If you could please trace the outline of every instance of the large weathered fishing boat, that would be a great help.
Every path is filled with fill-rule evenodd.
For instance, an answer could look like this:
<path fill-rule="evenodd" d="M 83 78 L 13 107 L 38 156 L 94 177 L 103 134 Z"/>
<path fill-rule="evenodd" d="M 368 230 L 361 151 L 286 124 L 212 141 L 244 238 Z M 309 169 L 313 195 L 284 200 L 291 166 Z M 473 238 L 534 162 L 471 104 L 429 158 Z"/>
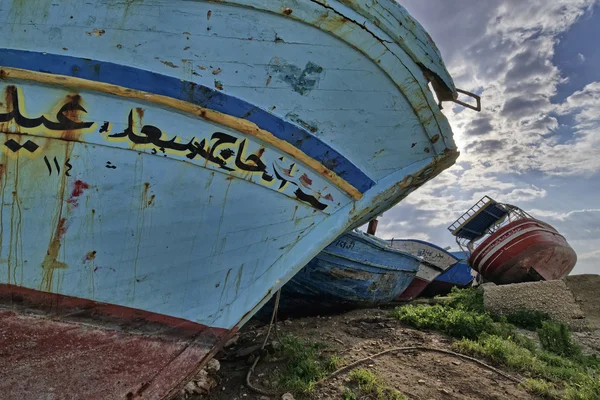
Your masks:
<path fill-rule="evenodd" d="M 498 203 L 486 195 L 448 228 L 456 238 L 458 244 L 471 252 L 469 263 L 471 267 L 480 273 L 484 279 L 499 284 L 504 284 L 538 280 L 551 280 L 563 278 L 570 273 L 576 264 L 577 256 L 564 237 L 553 227 L 546 223 L 532 217 L 527 213 L 514 205 Z"/>
<path fill-rule="evenodd" d="M 291 315 L 296 316 L 330 313 L 363 307 L 368 307 L 390 302 L 406 289 L 413 280 L 420 264 L 419 258 L 388 246 L 386 242 L 374 236 L 360 232 L 348 232 L 338 238 L 315 257 L 281 289 L 281 300 L 279 304 L 279 312 L 285 316 Z M 269 314 L 274 304 L 270 303 L 262 314 Z"/>
<path fill-rule="evenodd" d="M 220 2 L 171 0 L 84 2 L 72 0 L 36 1 L 0 0 L 0 87 L 1 201 L 0 222 L 0 296 L 3 300 L 0 329 L 0 390 L 4 399 L 43 398 L 168 398 L 205 364 L 219 346 L 254 314 L 278 289 L 335 238 L 389 208 L 454 162 L 458 154 L 438 101 L 457 101 L 457 91 L 431 38 L 403 8 L 393 0 L 357 1 L 226 0 Z M 431 82 L 437 98 L 428 89 Z"/>
<path fill-rule="evenodd" d="M 413 239 L 391 239 L 386 241 L 390 246 L 396 249 L 407 252 L 421 259 L 421 263 L 415 278 L 409 286 L 398 296 L 397 300 L 402 301 L 409 301 L 417 297 L 438 277 L 459 261 L 460 259 L 447 251 L 431 243 L 425 241 Z"/>

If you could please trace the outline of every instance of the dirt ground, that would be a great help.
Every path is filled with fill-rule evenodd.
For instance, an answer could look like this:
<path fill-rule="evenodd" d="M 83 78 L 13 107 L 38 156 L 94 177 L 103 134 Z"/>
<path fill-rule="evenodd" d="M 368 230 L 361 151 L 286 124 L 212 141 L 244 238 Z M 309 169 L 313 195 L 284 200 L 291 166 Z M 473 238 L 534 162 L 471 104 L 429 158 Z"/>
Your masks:
<path fill-rule="evenodd" d="M 411 399 L 419 400 L 442 399 L 480 400 L 485 399 L 530 399 L 534 398 L 509 380 L 470 361 L 443 354 L 415 352 L 385 355 L 362 365 L 378 375 L 390 386 L 397 389 Z M 328 317 L 313 317 L 283 321 L 278 323 L 280 335 L 291 334 L 308 341 L 327 343 L 326 351 L 337 354 L 343 358 L 343 365 L 393 347 L 428 346 L 446 349 L 450 348 L 451 339 L 440 334 L 423 332 L 404 326 L 399 321 L 386 317 L 386 310 L 374 309 L 353 311 L 345 314 Z M 267 329 L 266 324 L 252 320 L 241 332 L 238 342 L 218 355 L 221 368 L 215 377 L 219 385 L 207 396 L 199 398 L 214 400 L 254 400 L 279 399 L 282 395 L 269 397 L 251 392 L 244 384 L 247 371 L 254 357 L 246 354 L 261 344 Z M 308 399 L 341 399 L 344 382 L 348 380 L 347 373 L 332 379 L 318 389 Z M 260 363 L 251 379 L 255 386 L 266 386 L 270 367 L 268 363 Z"/>
<path fill-rule="evenodd" d="M 398 390 L 412 400 L 442 400 L 535 399 L 512 381 L 473 362 L 450 355 L 427 352 L 390 353 L 362 364 L 360 368 L 367 368 L 381 378 L 387 386 Z M 309 343 L 319 342 L 326 345 L 322 352 L 341 357 L 341 366 L 394 347 L 425 346 L 449 350 L 453 339 L 438 333 L 420 331 L 406 326 L 397 320 L 387 317 L 390 308 L 358 310 L 332 316 L 287 319 L 278 323 L 278 332 L 280 336 L 291 334 Z M 268 328 L 267 323 L 252 319 L 241 331 L 236 342 L 219 353 L 216 358 L 220 363 L 220 371 L 210 373 L 209 380 L 218 384 L 207 395 L 195 398 L 206 400 L 258 400 L 281 399 L 281 394 L 268 396 L 250 391 L 245 384 L 246 374 L 264 340 Z M 586 316 L 586 325 L 591 329 L 574 333 L 573 337 L 582 347 L 584 353 L 600 355 L 600 275 L 582 275 L 568 278 L 566 282 Z M 327 381 L 316 389 L 311 396 L 295 397 L 312 400 L 341 399 L 344 384 L 349 381 L 348 371 Z M 259 387 L 268 388 L 273 371 L 278 365 L 277 361 L 260 362 L 252 377 L 252 385 Z M 533 332 L 518 330 L 523 334 L 538 342 L 537 335 Z M 268 341 L 278 340 L 273 331 Z M 509 372 L 515 378 L 525 378 L 515 373 Z"/>

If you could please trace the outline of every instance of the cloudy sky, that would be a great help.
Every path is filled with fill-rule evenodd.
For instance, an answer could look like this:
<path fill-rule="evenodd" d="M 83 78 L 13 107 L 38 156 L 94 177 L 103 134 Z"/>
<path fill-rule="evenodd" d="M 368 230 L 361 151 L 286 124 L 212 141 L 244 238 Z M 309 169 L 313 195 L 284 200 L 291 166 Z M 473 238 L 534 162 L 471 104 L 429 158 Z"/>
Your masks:
<path fill-rule="evenodd" d="M 556 227 L 578 252 L 578 262 L 573 273 L 600 273 L 600 143 L 600 0 L 402 0 L 401 2 L 432 36 L 459 88 L 475 92 L 482 96 L 483 111 L 478 113 L 447 103 L 444 111 L 452 124 L 461 155 L 456 165 L 432 181 L 380 218 L 378 235 L 385 238 L 417 238 L 429 240 L 441 246 L 456 246 L 454 239 L 445 228 L 485 194 L 499 201 L 514 204 Z"/>

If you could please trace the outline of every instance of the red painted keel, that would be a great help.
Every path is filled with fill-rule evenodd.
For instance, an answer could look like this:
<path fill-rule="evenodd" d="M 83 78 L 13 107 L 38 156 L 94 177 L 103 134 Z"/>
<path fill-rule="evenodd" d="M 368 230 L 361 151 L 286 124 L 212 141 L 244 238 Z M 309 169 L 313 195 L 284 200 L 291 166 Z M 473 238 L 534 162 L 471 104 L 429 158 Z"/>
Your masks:
<path fill-rule="evenodd" d="M 510 223 L 501 228 L 479 245 L 472 254 L 468 263 L 486 279 L 497 284 L 506 284 L 537 280 L 548 280 L 559 279 L 569 274 L 574 267 L 577 260 L 576 254 L 564 237 L 548 224 L 534 219 L 522 219 Z"/>
<path fill-rule="evenodd" d="M 417 277 L 415 277 L 409 286 L 405 290 L 401 295 L 396 298 L 397 301 L 409 301 L 414 299 L 420 295 L 423 291 L 431 282 Z"/>
<path fill-rule="evenodd" d="M 204 365 L 228 336 L 228 332 L 195 324 L 183 320 L 179 325 L 176 319 L 167 316 L 149 315 L 122 307 L 100 304 L 96 307 L 87 300 L 68 298 L 1 284 L 0 323 L 0 397 L 7 400 L 38 399 L 167 399 L 178 393 L 179 389 Z M 56 304 L 76 304 L 87 302 L 87 307 L 65 307 L 55 308 Z M 35 301 L 42 298 L 53 302 L 40 303 Z M 138 318 L 129 318 L 136 313 Z"/>

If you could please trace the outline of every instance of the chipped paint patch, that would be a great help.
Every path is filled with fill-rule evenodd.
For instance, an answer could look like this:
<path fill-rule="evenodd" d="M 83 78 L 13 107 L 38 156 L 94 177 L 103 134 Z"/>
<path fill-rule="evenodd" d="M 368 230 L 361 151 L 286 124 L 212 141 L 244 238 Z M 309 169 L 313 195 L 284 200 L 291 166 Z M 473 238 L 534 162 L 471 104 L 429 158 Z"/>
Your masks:
<path fill-rule="evenodd" d="M 71 206 L 77 207 L 78 205 L 78 197 L 82 195 L 83 194 L 85 189 L 89 189 L 89 185 L 87 183 L 80 180 L 76 180 L 74 183 L 74 187 L 72 191 L 71 195 L 67 201 Z"/>
<path fill-rule="evenodd" d="M 169 61 L 167 61 L 161 60 L 161 64 L 162 62 L 163 64 L 168 66 L 172 68 L 178 68 L 180 67 L 176 65 Z"/>
<path fill-rule="evenodd" d="M 317 124 L 307 122 L 302 119 L 295 113 L 288 113 L 287 115 L 286 113 L 286 118 L 296 123 L 300 126 L 309 131 L 313 133 L 317 133 L 318 129 L 315 125 Z"/>
<path fill-rule="evenodd" d="M 267 67 L 269 75 L 274 76 L 278 76 L 280 80 L 284 81 L 292 87 L 294 91 L 302 95 L 308 94 L 309 93 L 316 88 L 324 71 L 322 67 L 314 63 L 309 61 L 303 69 L 295 65 L 286 62 L 280 58 L 274 57 Z"/>
<path fill-rule="evenodd" d="M 330 272 L 330 276 L 335 279 L 352 279 L 365 280 L 369 280 L 373 279 L 373 274 L 366 271 L 346 269 L 344 268 L 333 268 Z"/>
<path fill-rule="evenodd" d="M 88 31 L 86 32 L 87 36 L 92 36 L 92 35 L 97 37 L 101 36 L 105 34 L 105 30 L 103 29 L 96 29 L 96 28 L 92 30 L 94 31 Z"/>
<path fill-rule="evenodd" d="M 95 259 L 96 257 L 97 252 L 95 251 L 89 251 L 84 258 L 84 263 Z"/>

